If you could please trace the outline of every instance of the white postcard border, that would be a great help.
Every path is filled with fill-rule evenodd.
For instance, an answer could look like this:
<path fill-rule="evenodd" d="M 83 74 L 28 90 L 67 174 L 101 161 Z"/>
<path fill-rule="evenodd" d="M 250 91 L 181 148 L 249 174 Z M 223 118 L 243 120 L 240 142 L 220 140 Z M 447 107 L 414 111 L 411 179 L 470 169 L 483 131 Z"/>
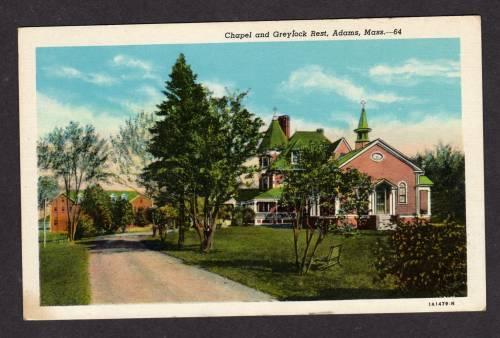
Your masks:
<path fill-rule="evenodd" d="M 23 306 L 25 320 L 73 319 L 130 318 L 281 315 L 428 312 L 479 311 L 486 309 L 484 182 L 483 153 L 481 48 L 481 22 L 478 16 L 443 17 L 282 21 L 214 23 L 127 25 L 19 28 L 20 153 L 21 173 Z M 36 146 L 37 135 L 36 90 L 36 47 L 169 44 L 222 43 L 293 41 L 400 39 L 412 39 L 416 38 L 459 38 L 461 51 L 462 111 L 463 144 L 466 162 L 467 249 L 468 297 L 451 298 L 387 299 L 320 301 L 190 303 L 175 304 L 171 303 L 71 306 L 39 306 L 39 288 L 38 235 L 33 226 L 37 219 L 36 201 L 37 173 Z M 404 33 L 400 36 L 390 36 L 354 37 L 350 36 L 321 38 L 260 38 L 227 40 L 224 36 L 227 32 L 244 33 L 250 31 L 300 31 L 341 29 L 346 30 L 364 30 L 365 28 L 386 30 L 401 28 Z M 456 304 L 451 307 L 428 306 L 430 302 L 452 301 Z"/>

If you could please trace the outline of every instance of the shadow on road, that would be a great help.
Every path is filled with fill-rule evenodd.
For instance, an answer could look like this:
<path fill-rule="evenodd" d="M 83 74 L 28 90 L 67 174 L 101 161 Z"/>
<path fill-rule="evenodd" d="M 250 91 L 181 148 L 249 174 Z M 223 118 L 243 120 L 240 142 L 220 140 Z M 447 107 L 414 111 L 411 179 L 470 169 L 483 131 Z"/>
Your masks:
<path fill-rule="evenodd" d="M 104 238 L 102 239 L 97 239 L 90 241 L 86 242 L 85 244 L 92 253 L 118 253 L 122 252 L 143 251 L 150 251 L 139 241 L 134 240 L 114 239 Z"/>

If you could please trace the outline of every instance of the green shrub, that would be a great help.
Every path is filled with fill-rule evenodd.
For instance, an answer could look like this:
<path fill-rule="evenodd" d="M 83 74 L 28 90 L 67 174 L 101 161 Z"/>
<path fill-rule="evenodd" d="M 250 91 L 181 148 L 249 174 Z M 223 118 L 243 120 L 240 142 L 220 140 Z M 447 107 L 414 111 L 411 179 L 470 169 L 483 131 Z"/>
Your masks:
<path fill-rule="evenodd" d="M 80 239 L 88 237 L 93 237 L 98 235 L 101 233 L 96 228 L 93 221 L 91 217 L 90 217 L 85 214 L 81 214 L 79 218 L 78 225 L 75 236 L 75 239 Z"/>
<path fill-rule="evenodd" d="M 135 217 L 134 224 L 137 226 L 143 227 L 147 225 L 148 223 L 146 216 L 146 210 L 143 208 L 138 208 L 135 214 Z"/>
<path fill-rule="evenodd" d="M 233 210 L 232 217 L 232 221 L 231 225 L 234 226 L 244 226 L 253 225 L 254 223 L 255 213 L 251 208 L 245 207 L 237 207 Z"/>
<path fill-rule="evenodd" d="M 377 243 L 376 256 L 376 261 L 375 265 L 381 278 L 393 277 L 400 289 L 413 295 L 420 296 L 466 296 L 467 273 L 466 266 L 466 237 L 465 226 L 460 226 L 453 222 L 448 222 L 441 226 L 435 226 L 428 222 L 417 219 L 414 223 L 404 223 L 398 220 L 396 230 L 390 235 L 388 241 Z"/>

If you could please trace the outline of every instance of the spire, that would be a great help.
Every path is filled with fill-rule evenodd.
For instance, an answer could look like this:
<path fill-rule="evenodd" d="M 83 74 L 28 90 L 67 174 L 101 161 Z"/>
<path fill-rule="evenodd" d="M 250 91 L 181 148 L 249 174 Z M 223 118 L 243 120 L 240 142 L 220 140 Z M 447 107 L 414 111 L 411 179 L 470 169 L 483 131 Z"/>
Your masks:
<path fill-rule="evenodd" d="M 355 142 L 355 148 L 358 149 L 363 148 L 366 144 L 370 142 L 368 135 L 368 134 L 371 130 L 372 129 L 368 127 L 368 123 L 365 108 L 366 101 L 363 100 L 360 102 L 362 107 L 361 114 L 358 125 L 358 128 L 354 130 L 357 134 L 357 138 Z"/>

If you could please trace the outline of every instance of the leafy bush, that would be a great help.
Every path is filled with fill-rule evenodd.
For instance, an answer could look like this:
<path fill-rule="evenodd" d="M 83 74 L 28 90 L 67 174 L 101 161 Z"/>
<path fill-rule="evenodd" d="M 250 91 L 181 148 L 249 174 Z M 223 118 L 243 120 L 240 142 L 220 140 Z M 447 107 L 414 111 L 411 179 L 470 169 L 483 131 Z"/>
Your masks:
<path fill-rule="evenodd" d="M 79 239 L 89 237 L 93 237 L 99 235 L 103 231 L 99 231 L 94 225 L 92 218 L 85 214 L 81 214 L 79 218 L 78 225 L 75 236 L 75 239 Z"/>
<path fill-rule="evenodd" d="M 234 226 L 244 226 L 253 225 L 254 223 L 255 213 L 251 208 L 245 207 L 236 207 L 233 211 L 232 217 L 232 221 L 231 225 Z"/>
<path fill-rule="evenodd" d="M 376 266 L 381 278 L 392 276 L 396 281 L 400 289 L 413 295 L 422 296 L 466 296 L 467 273 L 466 268 L 466 237 L 465 226 L 460 226 L 453 222 L 447 222 L 441 226 L 435 226 L 428 222 L 417 219 L 414 223 L 405 223 L 398 221 L 396 230 L 390 236 L 388 241 L 377 243 L 376 256 Z"/>

